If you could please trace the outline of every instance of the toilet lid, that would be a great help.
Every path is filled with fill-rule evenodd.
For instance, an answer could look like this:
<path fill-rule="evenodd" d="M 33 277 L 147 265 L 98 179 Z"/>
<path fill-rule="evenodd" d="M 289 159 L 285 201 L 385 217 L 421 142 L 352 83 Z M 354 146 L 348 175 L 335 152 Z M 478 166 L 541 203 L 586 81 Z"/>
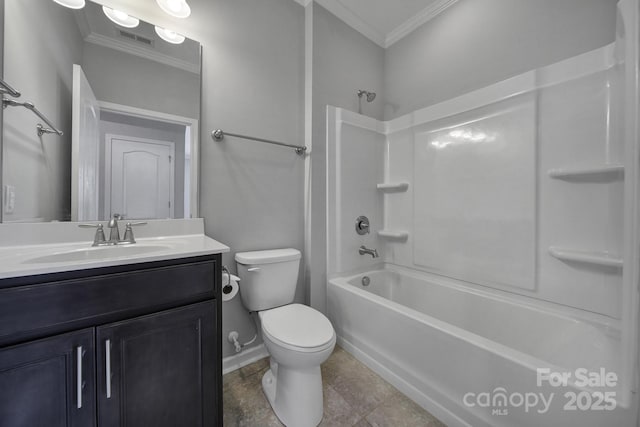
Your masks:
<path fill-rule="evenodd" d="M 304 348 L 313 348 L 325 346 L 334 339 L 334 330 L 330 321 L 320 312 L 310 307 L 300 304 L 291 304 L 261 312 L 260 313 L 263 331 L 276 340 L 293 347 Z"/>

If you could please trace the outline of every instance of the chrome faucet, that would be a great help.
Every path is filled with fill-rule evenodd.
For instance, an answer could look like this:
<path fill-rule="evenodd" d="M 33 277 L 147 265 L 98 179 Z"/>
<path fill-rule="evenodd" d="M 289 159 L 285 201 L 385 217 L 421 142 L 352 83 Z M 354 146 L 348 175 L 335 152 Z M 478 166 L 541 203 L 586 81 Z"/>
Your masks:
<path fill-rule="evenodd" d="M 114 214 L 112 219 L 109 220 L 108 226 L 110 229 L 110 235 L 109 240 L 105 240 L 104 228 L 102 224 L 79 224 L 79 227 L 84 228 L 96 228 L 96 233 L 94 237 L 94 241 L 92 246 L 109 246 L 118 245 L 135 244 L 136 242 L 133 232 L 132 226 L 146 225 L 147 222 L 127 222 L 124 237 L 121 241 L 119 230 L 118 221 L 125 218 L 119 214 Z"/>
<path fill-rule="evenodd" d="M 378 253 L 376 249 L 370 249 L 362 245 L 359 249 L 359 253 L 360 255 L 364 255 L 366 254 L 371 255 L 374 259 L 378 257 L 379 257 Z"/>
<path fill-rule="evenodd" d="M 108 227 L 110 230 L 109 240 L 108 243 L 114 245 L 118 244 L 120 241 L 120 237 L 118 224 L 118 220 L 124 219 L 122 215 L 115 213 L 110 220 L 108 224 Z"/>

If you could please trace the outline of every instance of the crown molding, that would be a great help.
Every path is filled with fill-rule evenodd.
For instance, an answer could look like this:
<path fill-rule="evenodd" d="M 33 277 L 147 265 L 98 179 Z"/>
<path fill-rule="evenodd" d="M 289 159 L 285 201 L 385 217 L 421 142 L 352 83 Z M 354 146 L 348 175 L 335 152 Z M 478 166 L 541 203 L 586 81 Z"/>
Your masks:
<path fill-rule="evenodd" d="M 200 69 L 199 65 L 178 59 L 141 47 L 136 46 L 126 42 L 122 41 L 96 33 L 92 32 L 85 39 L 85 41 L 91 43 L 123 52 L 147 59 L 196 74 L 200 74 Z"/>
<path fill-rule="evenodd" d="M 346 7 L 338 0 L 315 0 L 315 2 L 319 4 L 357 31 L 375 43 L 384 48 L 385 46 L 385 35 L 366 23 L 352 11 Z"/>
<path fill-rule="evenodd" d="M 362 20 L 358 15 L 348 8 L 339 0 L 315 0 L 315 2 L 319 4 L 357 31 L 369 39 L 383 48 L 387 48 L 406 36 L 427 22 L 433 19 L 457 2 L 459 0 L 438 0 L 425 8 L 404 22 L 387 34 L 384 34 Z M 305 7 L 314 0 L 293 0 Z"/>
<path fill-rule="evenodd" d="M 387 34 L 383 47 L 387 48 L 427 22 L 433 19 L 459 0 L 438 0 L 427 7 L 403 23 Z"/>

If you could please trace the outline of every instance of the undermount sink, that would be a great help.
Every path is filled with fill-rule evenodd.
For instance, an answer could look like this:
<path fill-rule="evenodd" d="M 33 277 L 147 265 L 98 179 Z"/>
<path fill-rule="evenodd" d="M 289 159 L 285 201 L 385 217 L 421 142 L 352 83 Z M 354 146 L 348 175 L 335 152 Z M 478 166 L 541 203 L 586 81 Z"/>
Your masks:
<path fill-rule="evenodd" d="M 48 263 L 69 262 L 80 261 L 103 260 L 114 258 L 127 257 L 137 255 L 142 255 L 171 249 L 171 246 L 159 245 L 141 245 L 135 244 L 133 245 L 123 245 L 94 247 L 83 249 L 78 249 L 64 252 L 60 252 L 44 256 L 28 259 L 23 263 L 31 264 Z"/>

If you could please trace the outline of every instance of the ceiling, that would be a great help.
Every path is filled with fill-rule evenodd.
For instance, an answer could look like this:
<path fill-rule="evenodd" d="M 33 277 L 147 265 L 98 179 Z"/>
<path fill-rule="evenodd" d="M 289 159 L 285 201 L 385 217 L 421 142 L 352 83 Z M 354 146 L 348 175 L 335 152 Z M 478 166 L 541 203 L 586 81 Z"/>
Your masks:
<path fill-rule="evenodd" d="M 390 46 L 423 24 L 436 16 L 458 0 L 316 0 L 316 2 L 327 9 L 346 23 L 379 45 L 385 48 Z M 312 0 L 295 0 L 305 6 Z"/>

